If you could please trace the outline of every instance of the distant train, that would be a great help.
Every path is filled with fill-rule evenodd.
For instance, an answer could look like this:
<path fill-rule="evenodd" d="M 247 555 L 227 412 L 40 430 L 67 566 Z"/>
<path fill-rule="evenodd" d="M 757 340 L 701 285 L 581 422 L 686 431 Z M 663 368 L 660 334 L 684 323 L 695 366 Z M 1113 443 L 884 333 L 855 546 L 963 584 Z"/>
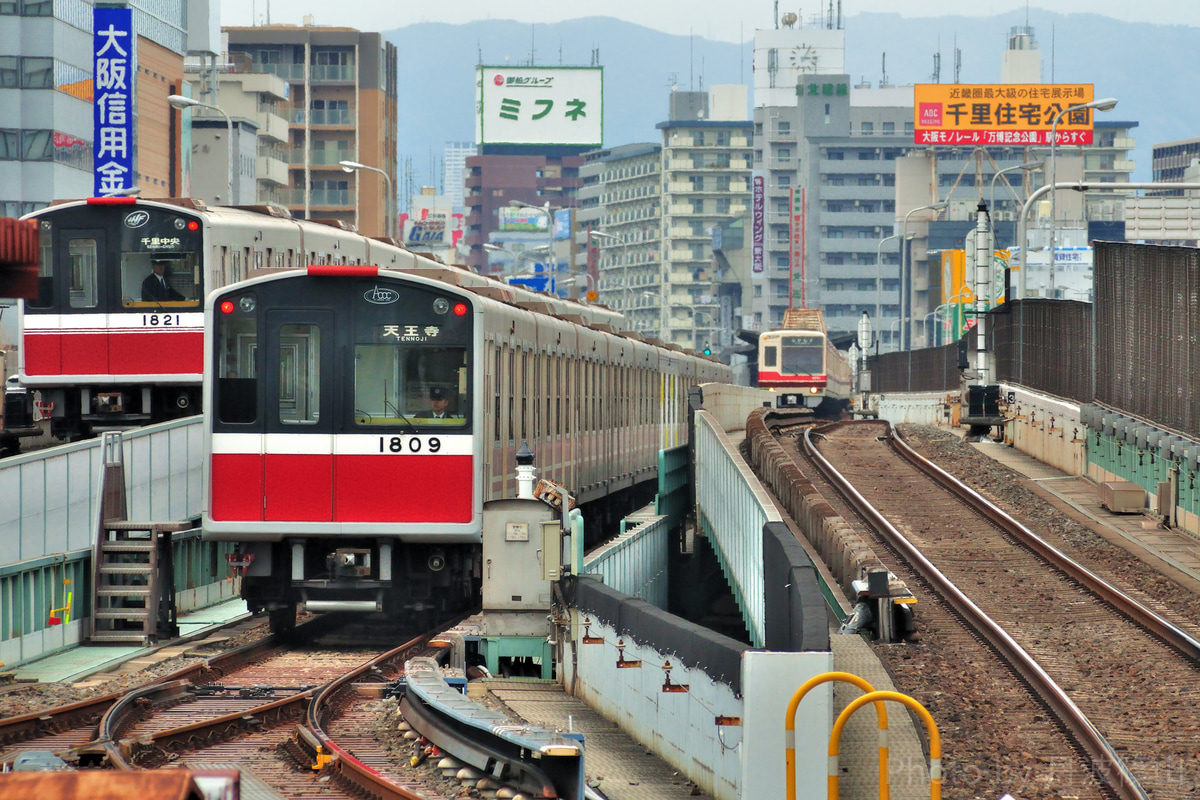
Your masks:
<path fill-rule="evenodd" d="M 761 333 L 758 339 L 758 386 L 776 391 L 776 408 L 810 408 L 821 414 L 838 414 L 847 407 L 851 394 L 851 370 L 844 357 L 829 341 L 821 311 L 816 309 L 790 309 L 784 313 L 783 328 Z"/>
<path fill-rule="evenodd" d="M 670 349 L 556 311 L 549 302 L 520 303 L 511 291 L 465 287 L 417 274 L 363 266 L 315 265 L 234 284 L 210 295 L 205 312 L 204 372 L 206 505 L 202 522 L 205 539 L 239 543 L 237 561 L 245 565 L 241 590 L 251 611 L 267 610 L 276 631 L 292 626 L 298 606 L 311 610 L 382 611 L 415 619 L 473 608 L 484 570 L 503 567 L 481 564 L 483 503 L 516 496 L 516 454 L 524 440 L 534 450 L 539 473 L 568 487 L 582 505 L 654 479 L 659 450 L 686 442 L 688 388 L 702 382 L 729 382 L 730 368 L 699 354 Z"/>
<path fill-rule="evenodd" d="M 19 314 L 20 378 L 32 407 L 35 389 L 51 415 L 51 434 L 60 439 L 79 439 L 103 430 L 134 427 L 200 412 L 203 357 L 203 299 L 213 290 L 244 279 L 310 265 L 374 265 L 429 274 L 452 273 L 459 283 L 506 292 L 517 300 L 549 305 L 555 314 L 576 315 L 590 323 L 619 325 L 619 313 L 509 287 L 498 281 L 413 254 L 390 241 L 372 239 L 332 224 L 292 219 L 285 209 L 273 207 L 234 208 L 211 207 L 192 199 L 146 200 L 127 196 L 58 203 L 25 217 L 38 223 L 41 255 L 35 298 L 22 301 Z"/>

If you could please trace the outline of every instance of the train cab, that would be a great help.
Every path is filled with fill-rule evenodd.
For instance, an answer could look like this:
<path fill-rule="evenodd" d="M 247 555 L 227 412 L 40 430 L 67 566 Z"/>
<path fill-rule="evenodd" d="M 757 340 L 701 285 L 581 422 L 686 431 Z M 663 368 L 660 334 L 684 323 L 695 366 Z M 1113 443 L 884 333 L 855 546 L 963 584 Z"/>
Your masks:
<path fill-rule="evenodd" d="M 196 413 L 202 367 L 204 274 L 202 225 L 199 215 L 185 207 L 119 197 L 58 204 L 30 216 L 38 222 L 41 256 L 36 297 L 24 301 L 19 326 L 23 346 L 21 377 L 24 385 L 41 390 L 44 399 L 55 404 L 51 433 L 60 438 L 84 436 L 96 430 L 132 427 L 157 419 Z"/>
<path fill-rule="evenodd" d="M 826 369 L 826 336 L 823 332 L 796 330 L 781 330 L 762 333 L 759 338 L 759 354 L 758 379 L 760 387 L 775 389 L 777 393 L 776 403 L 779 408 L 817 408 L 824 399 L 827 382 Z"/>
<path fill-rule="evenodd" d="M 244 561 L 243 594 L 252 610 L 269 609 L 285 626 L 298 604 L 310 610 L 447 610 L 428 606 L 470 602 L 482 522 L 479 431 L 480 335 L 473 295 L 446 284 L 371 267 L 313 266 L 305 270 L 239 283 L 210 297 L 205 383 L 208 505 L 203 522 L 206 539 L 240 542 Z"/>

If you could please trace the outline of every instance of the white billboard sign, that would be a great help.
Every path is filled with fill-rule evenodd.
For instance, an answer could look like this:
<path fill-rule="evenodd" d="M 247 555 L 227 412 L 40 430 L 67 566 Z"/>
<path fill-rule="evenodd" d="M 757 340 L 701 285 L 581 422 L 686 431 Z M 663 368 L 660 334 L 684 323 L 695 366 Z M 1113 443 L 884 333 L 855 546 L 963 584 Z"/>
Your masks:
<path fill-rule="evenodd" d="M 535 67 L 479 66 L 477 70 L 476 101 L 477 105 L 476 144 L 536 144 L 601 146 L 603 139 L 603 67 Z"/>

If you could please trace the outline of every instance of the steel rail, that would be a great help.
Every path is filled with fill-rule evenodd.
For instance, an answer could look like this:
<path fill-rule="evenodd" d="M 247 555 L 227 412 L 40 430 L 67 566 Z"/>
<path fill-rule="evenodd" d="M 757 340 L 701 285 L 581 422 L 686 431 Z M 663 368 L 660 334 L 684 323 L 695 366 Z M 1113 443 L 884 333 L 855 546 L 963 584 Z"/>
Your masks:
<path fill-rule="evenodd" d="M 815 430 L 818 434 L 856 423 L 837 423 L 805 431 L 805 450 L 821 472 L 892 548 L 922 576 L 964 622 L 988 642 L 1016 671 L 1071 735 L 1092 763 L 1094 771 L 1120 800 L 1150 800 L 1148 795 L 1119 755 L 1074 702 L 1018 643 L 947 578 L 841 475 L 819 451 L 812 439 Z M 992 506 L 995 512 L 1004 516 L 1002 511 Z"/>

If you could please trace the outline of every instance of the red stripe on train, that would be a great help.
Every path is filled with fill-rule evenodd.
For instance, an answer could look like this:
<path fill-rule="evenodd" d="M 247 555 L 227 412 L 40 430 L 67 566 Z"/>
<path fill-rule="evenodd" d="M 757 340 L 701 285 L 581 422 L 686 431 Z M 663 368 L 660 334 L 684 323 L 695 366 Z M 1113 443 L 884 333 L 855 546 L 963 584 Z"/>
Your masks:
<path fill-rule="evenodd" d="M 26 373 L 31 376 L 76 375 L 199 375 L 203 369 L 203 332 L 199 330 L 183 331 L 148 331 L 144 333 L 73 333 L 67 332 L 25 333 Z"/>
<path fill-rule="evenodd" d="M 810 386 L 823 387 L 827 385 L 827 376 L 823 374 L 817 375 L 791 375 L 785 376 L 776 372 L 764 371 L 760 368 L 758 378 L 760 384 L 767 383 L 774 385 L 812 387 Z"/>
<path fill-rule="evenodd" d="M 212 458 L 212 515 L 214 520 L 344 522 L 447 523 L 468 523 L 472 519 L 474 481 L 472 456 L 352 455 L 295 455 L 215 454 Z"/>

